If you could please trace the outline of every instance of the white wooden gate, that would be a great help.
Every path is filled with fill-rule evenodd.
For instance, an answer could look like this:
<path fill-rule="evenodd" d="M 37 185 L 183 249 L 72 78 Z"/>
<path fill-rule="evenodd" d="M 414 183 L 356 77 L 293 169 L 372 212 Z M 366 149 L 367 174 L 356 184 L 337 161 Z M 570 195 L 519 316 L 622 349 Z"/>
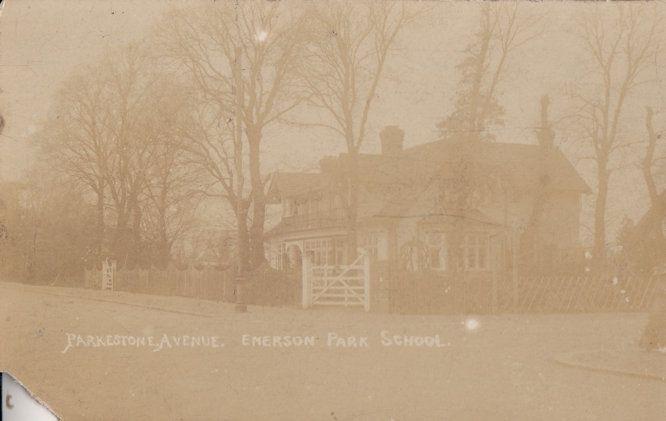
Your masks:
<path fill-rule="evenodd" d="M 363 306 L 365 311 L 369 311 L 370 303 L 370 280 L 369 259 L 367 254 L 362 254 L 355 262 L 349 265 L 336 265 L 318 266 L 312 265 L 308 257 L 303 257 L 303 298 L 302 302 L 303 308 L 319 305 L 332 306 Z"/>

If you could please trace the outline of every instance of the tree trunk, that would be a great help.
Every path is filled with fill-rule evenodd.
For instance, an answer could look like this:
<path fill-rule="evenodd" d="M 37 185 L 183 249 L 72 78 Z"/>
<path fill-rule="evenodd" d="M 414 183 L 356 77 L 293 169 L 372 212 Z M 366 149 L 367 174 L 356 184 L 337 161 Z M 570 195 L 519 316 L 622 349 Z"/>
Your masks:
<path fill-rule="evenodd" d="M 239 209 L 243 206 L 238 206 L 236 213 L 237 227 L 237 236 L 238 268 L 238 272 L 243 274 L 251 268 L 250 260 L 250 250 L 247 219 L 247 208 Z"/>
<path fill-rule="evenodd" d="M 167 210 L 168 206 L 167 197 L 167 191 L 166 187 L 163 187 L 160 193 L 157 209 L 159 217 L 159 240 L 157 254 L 158 252 L 157 258 L 160 265 L 166 268 L 171 258 L 171 244 L 168 233 L 167 220 Z M 165 186 L 169 183 L 163 179 L 162 186 Z"/>
<path fill-rule="evenodd" d="M 484 121 L 484 117 L 481 112 L 481 91 L 484 73 L 486 72 L 488 53 L 491 35 L 488 28 L 484 28 L 484 33 L 482 34 L 481 43 L 476 60 L 474 71 L 474 78 L 472 88 L 472 92 L 470 100 L 469 121 L 469 127 L 468 140 L 476 141 L 481 138 L 480 132 L 483 127 Z"/>
<path fill-rule="evenodd" d="M 114 233 L 111 248 L 113 254 L 112 258 L 117 261 L 119 267 L 124 267 L 126 263 L 126 258 L 127 226 L 127 218 L 126 213 L 123 209 L 119 209 Z"/>
<path fill-rule="evenodd" d="M 167 237 L 166 232 L 163 231 L 160 235 L 160 239 L 158 245 L 158 256 L 157 256 L 159 267 L 165 268 L 167 267 L 171 258 L 170 254 L 171 250 L 171 247 Z"/>
<path fill-rule="evenodd" d="M 143 262 L 143 255 L 144 255 L 142 246 L 141 225 L 141 221 L 142 215 L 140 207 L 137 200 L 135 200 L 132 209 L 132 240 L 131 247 L 132 253 L 129 257 L 133 265 Z"/>
<path fill-rule="evenodd" d="M 105 227 L 104 224 L 104 182 L 99 182 L 97 194 L 96 212 L 97 222 L 96 254 L 96 258 L 99 262 L 102 258 L 103 260 L 104 246 Z"/>
<path fill-rule="evenodd" d="M 598 181 L 598 191 L 595 203 L 594 226 L 594 238 L 593 253 L 596 269 L 598 270 L 602 269 L 605 263 L 606 253 L 606 211 L 609 182 L 609 176 L 607 168 L 607 159 L 601 157 L 598 161 L 598 169 L 597 173 Z"/>
<path fill-rule="evenodd" d="M 648 133 L 648 145 L 646 150 L 646 154 L 642 163 L 642 170 L 643 176 L 650 200 L 650 208 L 647 213 L 651 215 L 650 219 L 654 220 L 654 231 L 659 244 L 664 244 L 665 240 L 660 226 L 661 222 L 660 218 L 666 211 L 665 207 L 664 193 L 659 193 L 652 171 L 652 167 L 654 163 L 654 156 L 657 145 L 657 142 L 660 137 L 654 129 L 653 122 L 653 111 L 651 107 L 647 107 L 646 114 L 646 126 Z"/>
<path fill-rule="evenodd" d="M 249 251 L 250 267 L 255 268 L 261 266 L 265 260 L 264 243 L 265 203 L 264 184 L 261 176 L 260 153 L 261 134 L 255 131 L 250 133 L 248 137 L 249 149 L 249 161 L 250 179 L 252 190 L 252 223 L 249 235 Z"/>
<path fill-rule="evenodd" d="M 348 191 L 346 223 L 347 227 L 347 251 L 349 263 L 351 263 L 357 258 L 358 238 L 357 226 L 359 195 L 360 182 L 358 171 L 358 154 L 353 152 L 349 154 L 349 161 L 347 177 Z"/>

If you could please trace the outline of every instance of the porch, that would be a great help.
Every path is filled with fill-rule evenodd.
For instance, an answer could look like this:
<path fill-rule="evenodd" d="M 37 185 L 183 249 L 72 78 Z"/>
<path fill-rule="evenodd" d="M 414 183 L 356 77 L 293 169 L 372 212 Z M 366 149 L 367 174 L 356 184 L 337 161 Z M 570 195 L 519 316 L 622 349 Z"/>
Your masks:
<path fill-rule="evenodd" d="M 409 241 L 403 241 L 393 228 L 377 226 L 358 232 L 359 259 L 349 263 L 347 237 L 343 229 L 317 230 L 306 236 L 279 237 L 273 244 L 272 264 L 276 269 L 291 271 L 293 279 L 301 285 L 300 298 L 301 306 L 307 308 L 320 305 L 350 307 L 359 306 L 369 311 L 411 314 L 485 314 L 545 312 L 634 311 L 647 308 L 653 287 L 652 280 L 645 278 L 616 279 L 585 276 L 585 272 L 569 264 L 559 264 L 572 270 L 568 272 L 552 271 L 548 265 L 540 265 L 543 270 L 540 274 L 521 270 L 519 253 L 515 252 L 516 237 L 500 227 L 484 230 L 477 226 L 465 228 L 455 242 L 451 237 L 455 234 L 436 224 L 419 224 L 412 232 L 417 234 Z"/>

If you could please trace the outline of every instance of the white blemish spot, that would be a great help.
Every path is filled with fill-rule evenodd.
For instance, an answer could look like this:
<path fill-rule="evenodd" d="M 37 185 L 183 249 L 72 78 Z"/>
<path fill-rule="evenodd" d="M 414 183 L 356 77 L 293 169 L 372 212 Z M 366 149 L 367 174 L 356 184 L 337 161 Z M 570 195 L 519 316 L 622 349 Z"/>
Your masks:
<path fill-rule="evenodd" d="M 465 328 L 469 331 L 473 331 L 479 328 L 479 322 L 477 319 L 473 318 L 469 318 L 464 321 Z"/>
<path fill-rule="evenodd" d="M 268 37 L 268 33 L 264 30 L 262 30 L 257 33 L 256 38 L 258 42 L 265 42 Z"/>

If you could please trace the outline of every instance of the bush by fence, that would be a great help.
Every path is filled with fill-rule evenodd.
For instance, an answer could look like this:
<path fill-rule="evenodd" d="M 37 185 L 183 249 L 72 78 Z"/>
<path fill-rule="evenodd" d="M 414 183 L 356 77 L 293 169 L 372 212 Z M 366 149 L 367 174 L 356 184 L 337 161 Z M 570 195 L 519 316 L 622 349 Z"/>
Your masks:
<path fill-rule="evenodd" d="M 226 302 L 235 302 L 235 276 L 232 270 L 201 269 L 203 270 L 192 269 L 180 270 L 172 268 L 166 270 L 148 269 L 121 269 L 114 272 L 113 286 L 116 291 L 157 295 L 178 296 Z M 288 274 L 276 271 L 268 267 L 263 267 L 258 270 L 248 274 L 242 286 L 242 296 L 245 303 L 255 305 L 293 305 L 299 301 L 300 279 L 296 280 Z M 86 270 L 84 276 L 85 288 L 100 289 L 101 285 L 102 274 L 100 270 Z"/>
<path fill-rule="evenodd" d="M 293 273 L 278 271 L 266 265 L 247 275 L 242 291 L 242 296 L 244 301 L 249 304 L 274 306 L 275 305 L 293 305 L 300 304 L 301 298 L 301 280 L 300 273 Z"/>

